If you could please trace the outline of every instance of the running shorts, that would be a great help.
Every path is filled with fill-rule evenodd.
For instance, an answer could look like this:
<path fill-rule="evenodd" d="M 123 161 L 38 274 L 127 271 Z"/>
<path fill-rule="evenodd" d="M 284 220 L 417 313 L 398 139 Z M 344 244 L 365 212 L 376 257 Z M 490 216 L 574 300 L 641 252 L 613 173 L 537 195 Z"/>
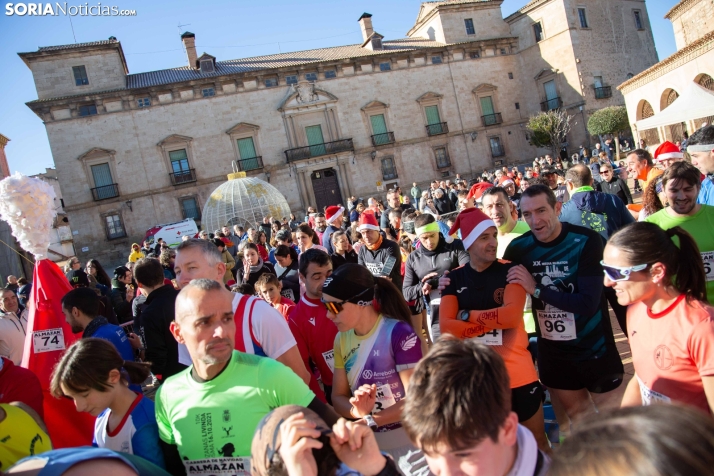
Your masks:
<path fill-rule="evenodd" d="M 539 409 L 543 401 L 544 393 L 543 388 L 540 382 L 537 380 L 529 384 L 519 387 L 511 389 L 512 395 L 512 411 L 517 414 L 519 423 L 526 421 L 535 415 Z"/>
<path fill-rule="evenodd" d="M 590 392 L 598 394 L 608 392 L 619 387 L 623 381 L 624 369 L 622 362 L 616 348 L 612 347 L 601 357 L 584 361 L 566 360 L 539 353 L 538 358 L 538 366 L 540 381 L 548 388 L 564 390 L 580 390 L 584 388 Z"/>

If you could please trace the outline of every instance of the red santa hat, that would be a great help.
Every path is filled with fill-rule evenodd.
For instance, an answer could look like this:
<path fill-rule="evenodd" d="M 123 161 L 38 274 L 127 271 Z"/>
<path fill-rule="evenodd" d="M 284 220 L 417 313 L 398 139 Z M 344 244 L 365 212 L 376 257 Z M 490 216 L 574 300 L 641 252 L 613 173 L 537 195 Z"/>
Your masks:
<path fill-rule="evenodd" d="M 449 236 L 461 229 L 461 233 L 463 245 L 466 250 L 474 243 L 476 239 L 490 227 L 495 227 L 495 224 L 487 215 L 477 208 L 471 208 L 463 210 L 459 213 L 454 224 L 449 231 Z"/>
<path fill-rule="evenodd" d="M 654 159 L 657 161 L 662 161 L 668 159 L 683 159 L 683 154 L 677 146 L 673 143 L 669 141 L 665 141 L 658 147 L 654 153 Z"/>
<path fill-rule="evenodd" d="M 481 182 L 473 185 L 470 190 L 467 196 L 468 199 L 475 198 L 477 201 L 481 199 L 482 196 L 485 191 L 493 186 L 493 184 L 486 182 Z"/>
<path fill-rule="evenodd" d="M 332 223 L 339 217 L 343 214 L 345 210 L 344 207 L 338 206 L 330 206 L 326 208 L 326 220 L 328 224 Z"/>
<path fill-rule="evenodd" d="M 514 184 L 515 186 L 515 183 L 511 178 L 504 176 L 499 181 L 499 186 L 504 187 L 506 187 L 507 185 Z"/>
<path fill-rule="evenodd" d="M 376 218 L 374 214 L 369 212 L 366 209 L 360 216 L 358 231 L 373 230 L 378 231 L 380 230 L 379 225 Z"/>

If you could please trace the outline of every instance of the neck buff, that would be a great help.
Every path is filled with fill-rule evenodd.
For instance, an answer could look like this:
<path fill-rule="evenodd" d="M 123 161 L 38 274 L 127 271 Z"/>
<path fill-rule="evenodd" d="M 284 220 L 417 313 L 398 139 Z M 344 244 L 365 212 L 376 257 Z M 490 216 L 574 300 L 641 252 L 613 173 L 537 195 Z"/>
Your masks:
<path fill-rule="evenodd" d="M 251 274 L 256 272 L 260 270 L 263 266 L 264 263 L 261 257 L 259 255 L 259 259 L 258 264 L 254 265 L 256 266 L 251 265 L 250 268 L 250 272 Z"/>
<path fill-rule="evenodd" d="M 356 301 L 363 303 L 371 303 L 374 298 L 374 286 L 366 287 L 362 284 L 355 282 L 350 279 L 350 271 L 354 268 L 361 266 L 357 264 L 349 263 L 341 266 L 338 271 L 345 269 L 338 274 L 334 273 L 326 279 L 323 285 L 323 293 L 340 300 L 349 302 Z"/>
<path fill-rule="evenodd" d="M 383 237 L 382 237 L 381 233 L 380 233 L 378 241 L 375 244 L 371 245 L 370 245 L 366 243 L 365 244 L 370 251 L 374 251 L 380 248 L 381 245 L 383 241 Z"/>
<path fill-rule="evenodd" d="M 581 187 L 575 188 L 570 194 L 571 196 L 577 193 L 583 192 L 594 191 L 594 188 L 590 186 L 583 186 Z"/>
<path fill-rule="evenodd" d="M 418 238 L 422 233 L 436 232 L 440 232 L 439 227 L 436 221 L 435 221 L 418 228 L 416 228 L 416 234 Z"/>

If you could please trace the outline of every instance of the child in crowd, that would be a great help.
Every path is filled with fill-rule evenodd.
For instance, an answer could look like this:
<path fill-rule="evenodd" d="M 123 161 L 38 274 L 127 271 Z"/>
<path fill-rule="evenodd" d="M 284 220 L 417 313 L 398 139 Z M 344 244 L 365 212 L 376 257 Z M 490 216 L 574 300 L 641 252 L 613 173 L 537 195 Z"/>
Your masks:
<path fill-rule="evenodd" d="M 164 468 L 164 456 L 159 444 L 158 426 L 155 417 L 154 402 L 129 389 L 128 383 L 140 384 L 150 375 L 150 364 L 123 360 L 111 342 L 100 338 L 86 338 L 78 341 L 67 350 L 53 372 L 50 385 L 50 391 L 55 398 L 65 397 L 74 400 L 77 411 L 89 413 L 96 417 L 93 441 L 93 446 L 136 455 Z"/>
<path fill-rule="evenodd" d="M 256 289 L 261 297 L 279 311 L 282 316 L 287 320 L 290 314 L 295 307 L 295 303 L 289 299 L 281 295 L 282 288 L 282 284 L 274 274 L 266 273 L 261 276 L 256 283 Z"/>

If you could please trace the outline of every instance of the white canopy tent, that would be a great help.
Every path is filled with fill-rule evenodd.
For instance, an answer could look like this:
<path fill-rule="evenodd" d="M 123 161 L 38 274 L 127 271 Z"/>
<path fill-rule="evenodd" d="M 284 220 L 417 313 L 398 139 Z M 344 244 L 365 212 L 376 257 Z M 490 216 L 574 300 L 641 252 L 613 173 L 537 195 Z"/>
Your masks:
<path fill-rule="evenodd" d="M 688 87 L 674 102 L 661 112 L 651 117 L 635 122 L 638 131 L 642 131 L 668 125 L 675 124 L 714 115 L 714 92 L 705 88 L 694 82 L 691 82 Z"/>

